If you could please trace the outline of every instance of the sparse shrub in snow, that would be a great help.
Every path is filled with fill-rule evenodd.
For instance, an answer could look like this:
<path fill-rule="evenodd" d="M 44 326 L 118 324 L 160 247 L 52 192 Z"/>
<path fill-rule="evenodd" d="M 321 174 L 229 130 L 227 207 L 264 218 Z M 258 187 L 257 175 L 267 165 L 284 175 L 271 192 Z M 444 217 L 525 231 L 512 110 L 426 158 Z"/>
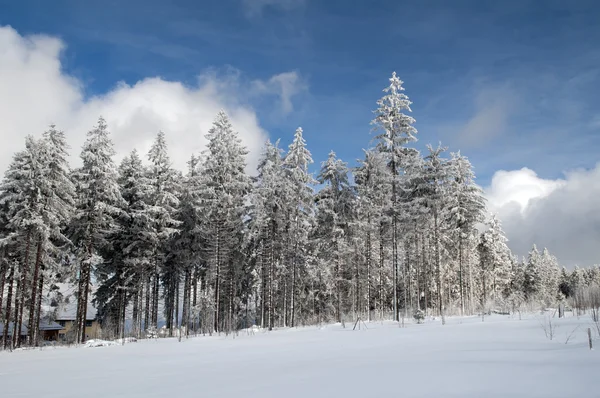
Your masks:
<path fill-rule="evenodd" d="M 553 340 L 556 334 L 557 325 L 556 324 L 553 320 L 554 314 L 550 315 L 545 315 L 543 319 L 539 321 L 541 326 L 544 331 L 546 336 L 549 340 Z"/>
<path fill-rule="evenodd" d="M 414 311 L 413 317 L 416 321 L 419 324 L 423 323 L 424 319 L 425 319 L 425 315 L 424 311 L 418 309 Z"/>

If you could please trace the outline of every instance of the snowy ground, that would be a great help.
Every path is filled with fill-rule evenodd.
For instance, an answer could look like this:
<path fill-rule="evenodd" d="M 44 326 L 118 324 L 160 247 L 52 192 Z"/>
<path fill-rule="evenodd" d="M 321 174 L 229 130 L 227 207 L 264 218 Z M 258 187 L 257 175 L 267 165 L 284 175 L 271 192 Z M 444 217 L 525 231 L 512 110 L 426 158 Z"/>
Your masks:
<path fill-rule="evenodd" d="M 352 331 L 352 325 L 334 325 L 323 328 L 304 328 L 252 334 L 243 333 L 236 337 L 198 337 L 179 342 L 173 338 L 94 348 L 55 348 L 0 353 L 0 397 L 112 397 L 271 397 L 283 398 L 310 397 L 508 397 L 599 397 L 600 340 L 596 340 L 598 350 L 588 351 L 586 330 L 591 324 L 589 317 L 554 320 L 558 324 L 553 341 L 548 340 L 537 319 L 518 320 L 505 316 L 492 316 L 483 322 L 478 318 L 452 318 L 445 327 L 437 321 L 401 329 L 394 323 L 371 323 L 368 330 Z M 579 325 L 567 345 L 564 340 Z"/>

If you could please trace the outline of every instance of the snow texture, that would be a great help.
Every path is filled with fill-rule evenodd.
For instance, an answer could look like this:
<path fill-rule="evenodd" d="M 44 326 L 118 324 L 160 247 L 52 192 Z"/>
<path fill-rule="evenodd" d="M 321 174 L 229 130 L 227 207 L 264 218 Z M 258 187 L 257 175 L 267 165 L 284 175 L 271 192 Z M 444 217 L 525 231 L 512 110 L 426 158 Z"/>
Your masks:
<path fill-rule="evenodd" d="M 209 397 L 351 397 L 503 397 L 551 398 L 595 396 L 597 392 L 595 382 L 600 364 L 600 353 L 588 350 L 586 333 L 590 317 L 553 319 L 556 325 L 554 340 L 547 339 L 537 316 L 520 320 L 505 316 L 488 316 L 483 323 L 480 318 L 449 318 L 446 326 L 430 319 L 423 325 L 410 324 L 405 328 L 399 328 L 397 323 L 369 323 L 353 332 L 352 325 L 290 329 L 266 333 L 252 329 L 235 337 L 220 336 L 191 338 L 180 343 L 175 339 L 162 339 L 89 350 L 78 348 L 51 348 L 0 353 L 0 379 L 3 397 L 128 397 L 204 396 Z M 579 326 L 567 344 L 566 337 Z"/>

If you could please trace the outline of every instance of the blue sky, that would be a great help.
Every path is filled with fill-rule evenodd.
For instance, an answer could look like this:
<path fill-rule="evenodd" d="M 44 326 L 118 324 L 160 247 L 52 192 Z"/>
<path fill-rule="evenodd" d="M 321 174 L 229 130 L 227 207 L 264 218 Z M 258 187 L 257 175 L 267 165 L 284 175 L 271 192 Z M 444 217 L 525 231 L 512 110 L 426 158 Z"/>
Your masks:
<path fill-rule="evenodd" d="M 279 73 L 294 71 L 300 76 L 302 89 L 291 98 L 293 107 L 289 112 L 275 112 L 272 101 L 262 98 L 252 103 L 262 127 L 287 146 L 296 127 L 301 125 L 316 162 L 321 163 L 332 149 L 352 165 L 369 143 L 371 113 L 392 71 L 398 72 L 412 101 L 420 147 L 440 140 L 452 150 L 461 149 L 473 162 L 481 184 L 486 185 L 497 169 L 512 170 L 527 166 L 544 178 L 558 178 L 565 170 L 596 165 L 600 143 L 600 45 L 600 4 L 595 1 L 358 1 L 276 0 L 170 1 L 68 1 L 0 0 L 0 25 L 10 25 L 21 34 L 41 33 L 60 37 L 68 46 L 61 59 L 64 70 L 84 82 L 86 96 L 100 95 L 111 90 L 120 80 L 132 84 L 151 75 L 195 85 L 197 76 L 209 70 L 224 76 L 234 70 L 246 80 L 266 80 Z"/>

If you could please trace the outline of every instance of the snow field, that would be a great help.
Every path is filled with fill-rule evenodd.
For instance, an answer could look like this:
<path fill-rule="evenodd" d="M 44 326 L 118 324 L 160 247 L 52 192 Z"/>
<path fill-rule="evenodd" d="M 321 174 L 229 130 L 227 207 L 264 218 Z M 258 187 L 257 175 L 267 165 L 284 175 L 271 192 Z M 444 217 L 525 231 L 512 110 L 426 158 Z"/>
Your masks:
<path fill-rule="evenodd" d="M 556 326 L 553 341 L 547 339 L 540 323 L 542 316 L 534 315 L 520 321 L 507 316 L 491 316 L 482 321 L 479 317 L 450 318 L 445 326 L 430 320 L 421 325 L 409 324 L 404 329 L 391 322 L 367 322 L 368 329 L 352 331 L 352 325 L 301 328 L 269 332 L 242 332 L 237 336 L 219 336 L 190 338 L 179 343 L 176 339 L 145 340 L 118 346 L 101 346 L 93 348 L 48 348 L 41 350 L 26 350 L 0 354 L 1 397 L 128 397 L 202 396 L 207 397 L 393 397 L 588 397 L 600 396 L 597 384 L 600 361 L 599 350 L 589 351 L 587 340 L 587 328 L 592 326 L 589 316 L 552 319 Z M 569 344 L 564 344 L 570 334 Z"/>

